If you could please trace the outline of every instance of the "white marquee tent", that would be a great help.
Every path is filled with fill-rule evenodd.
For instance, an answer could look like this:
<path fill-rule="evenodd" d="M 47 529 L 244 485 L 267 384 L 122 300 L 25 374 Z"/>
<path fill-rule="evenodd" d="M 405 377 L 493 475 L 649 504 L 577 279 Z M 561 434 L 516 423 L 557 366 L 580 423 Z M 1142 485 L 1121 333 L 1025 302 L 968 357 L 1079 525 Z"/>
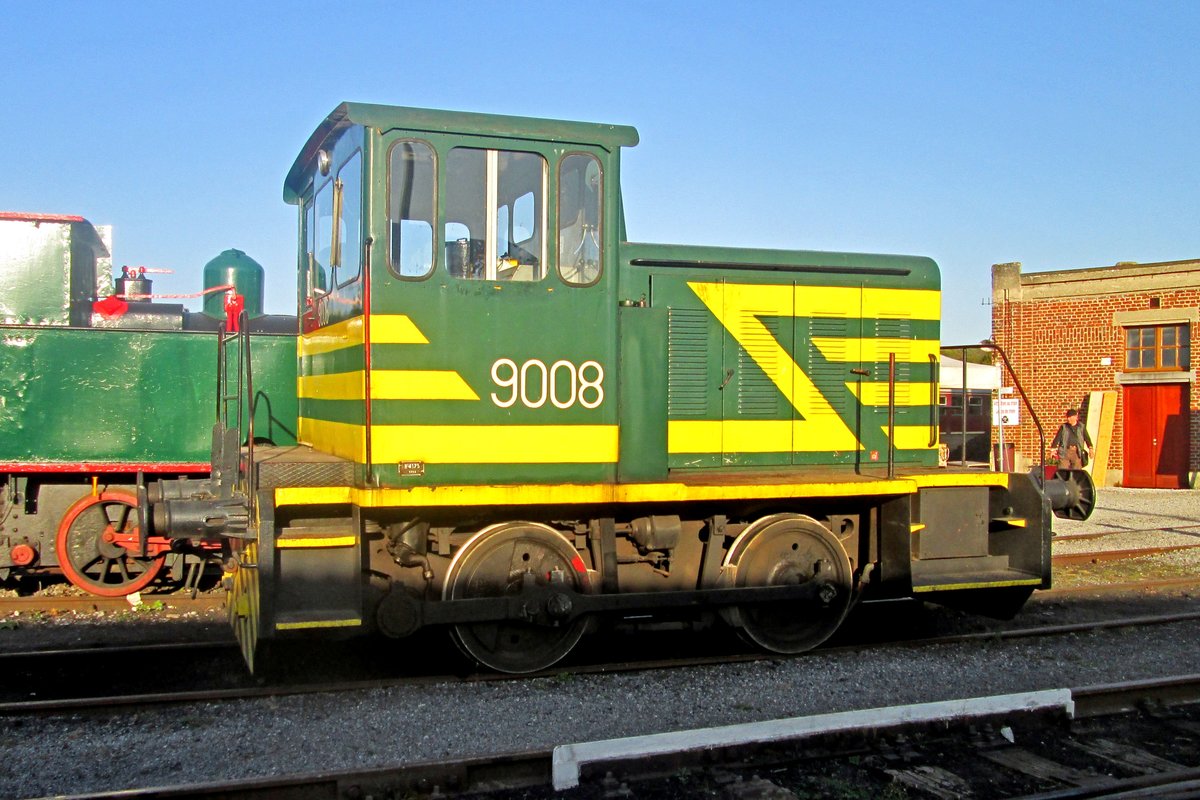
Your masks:
<path fill-rule="evenodd" d="M 967 387 L 972 390 L 983 391 L 989 391 L 998 389 L 1000 385 L 1000 366 L 967 363 Z M 945 389 L 961 389 L 963 381 L 963 362 L 942 354 L 940 361 L 940 388 Z"/>

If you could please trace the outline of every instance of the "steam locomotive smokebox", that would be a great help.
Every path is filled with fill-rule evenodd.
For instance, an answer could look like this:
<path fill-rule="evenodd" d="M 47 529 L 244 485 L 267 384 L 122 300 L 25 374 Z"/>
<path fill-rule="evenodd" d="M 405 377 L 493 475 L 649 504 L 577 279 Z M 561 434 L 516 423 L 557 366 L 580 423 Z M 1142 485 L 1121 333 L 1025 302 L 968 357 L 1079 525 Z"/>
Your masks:
<path fill-rule="evenodd" d="M 245 299 L 244 309 L 251 318 L 263 315 L 263 289 L 265 272 L 263 266 L 238 249 L 230 249 L 221 253 L 205 265 L 203 277 L 205 290 L 220 286 L 232 285 Z M 203 313 L 214 318 L 224 318 L 224 292 L 213 292 L 204 296 Z"/>

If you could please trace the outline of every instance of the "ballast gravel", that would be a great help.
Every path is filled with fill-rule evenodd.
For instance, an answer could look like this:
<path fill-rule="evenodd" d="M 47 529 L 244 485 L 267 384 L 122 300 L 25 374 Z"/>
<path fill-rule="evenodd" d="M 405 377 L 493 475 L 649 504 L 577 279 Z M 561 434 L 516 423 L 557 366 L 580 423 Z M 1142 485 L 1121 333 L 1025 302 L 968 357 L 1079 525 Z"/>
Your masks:
<path fill-rule="evenodd" d="M 146 710 L 34 717 L 0 717 L 0 797 L 18 798 L 278 775 L 305 774 L 551 747 L 558 744 L 839 711 L 1168 676 L 1193 672 L 1200 661 L 1200 621 L 1085 633 L 1050 639 L 999 640 L 918 648 L 884 647 L 864 652 L 816 652 L 801 658 L 623 674 L 577 676 L 485 683 L 449 682 L 363 691 L 170 706 Z M 1092 521 L 1060 524 L 1060 533 L 1089 531 L 1104 526 L 1129 530 L 1200 524 L 1196 493 L 1105 489 Z"/>

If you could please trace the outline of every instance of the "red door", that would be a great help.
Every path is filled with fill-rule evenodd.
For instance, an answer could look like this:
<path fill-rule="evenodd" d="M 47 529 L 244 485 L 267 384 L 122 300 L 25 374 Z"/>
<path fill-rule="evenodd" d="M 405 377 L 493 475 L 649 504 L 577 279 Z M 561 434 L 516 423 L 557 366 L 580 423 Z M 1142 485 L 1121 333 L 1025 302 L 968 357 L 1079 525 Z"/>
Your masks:
<path fill-rule="evenodd" d="M 1124 390 L 1124 485 L 1128 487 L 1149 488 L 1186 488 L 1189 459 L 1188 384 L 1127 385 Z"/>

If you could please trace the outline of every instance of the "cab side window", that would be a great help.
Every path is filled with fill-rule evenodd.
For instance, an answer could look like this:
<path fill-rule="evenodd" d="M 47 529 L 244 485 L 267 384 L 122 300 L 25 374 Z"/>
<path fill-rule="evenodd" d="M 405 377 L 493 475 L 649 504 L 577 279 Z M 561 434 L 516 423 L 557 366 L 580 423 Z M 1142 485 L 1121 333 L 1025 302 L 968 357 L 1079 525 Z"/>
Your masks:
<path fill-rule="evenodd" d="M 332 265 L 334 202 L 334 182 L 330 180 L 319 188 L 314 199 L 312 223 L 309 228 L 310 232 L 310 243 L 309 250 L 312 267 L 312 283 L 310 291 L 314 290 L 325 292 L 329 290 Z"/>
<path fill-rule="evenodd" d="M 422 278 L 434 269 L 435 189 L 436 162 L 433 149 L 426 142 L 405 140 L 393 145 L 390 157 L 388 217 L 390 234 L 390 267 L 395 274 L 407 278 Z"/>
<path fill-rule="evenodd" d="M 593 283 L 599 278 L 601 269 L 601 216 L 602 176 L 600 162 L 592 155 L 577 153 L 565 156 L 560 163 L 559 175 L 558 244 L 558 271 L 563 280 L 569 284 L 584 285 Z"/>
<path fill-rule="evenodd" d="M 339 169 L 335 187 L 338 196 L 336 206 L 340 209 L 337 249 L 336 274 L 338 286 L 343 286 L 358 279 L 361 271 L 362 249 L 362 230 L 361 153 L 357 153 Z"/>
<path fill-rule="evenodd" d="M 534 153 L 466 148 L 454 148 L 447 154 L 444 240 L 447 267 L 450 273 L 459 278 L 496 281 L 539 281 L 545 276 L 545 229 L 546 161 L 541 155 Z"/>

